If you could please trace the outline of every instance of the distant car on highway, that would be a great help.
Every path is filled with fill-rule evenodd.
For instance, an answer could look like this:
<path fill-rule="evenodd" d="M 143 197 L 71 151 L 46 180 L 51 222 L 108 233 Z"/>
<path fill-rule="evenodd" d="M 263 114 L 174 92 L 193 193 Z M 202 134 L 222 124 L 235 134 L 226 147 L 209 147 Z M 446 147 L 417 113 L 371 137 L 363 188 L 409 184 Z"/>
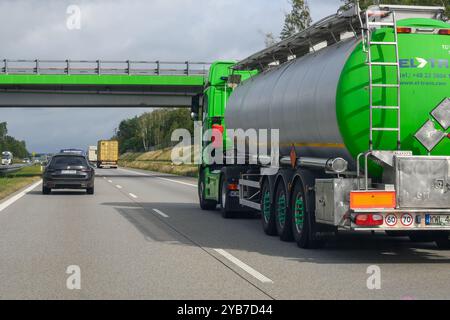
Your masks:
<path fill-rule="evenodd" d="M 94 189 L 95 171 L 93 167 L 89 165 L 88 161 L 85 156 L 75 153 L 61 153 L 53 156 L 49 164 L 45 168 L 43 175 L 43 183 L 42 194 L 50 194 L 53 189 L 86 189 L 87 194 L 94 194 Z"/>
<path fill-rule="evenodd" d="M 12 163 L 13 158 L 13 154 L 12 153 L 8 151 L 3 151 L 1 155 L 1 165 L 11 165 Z"/>

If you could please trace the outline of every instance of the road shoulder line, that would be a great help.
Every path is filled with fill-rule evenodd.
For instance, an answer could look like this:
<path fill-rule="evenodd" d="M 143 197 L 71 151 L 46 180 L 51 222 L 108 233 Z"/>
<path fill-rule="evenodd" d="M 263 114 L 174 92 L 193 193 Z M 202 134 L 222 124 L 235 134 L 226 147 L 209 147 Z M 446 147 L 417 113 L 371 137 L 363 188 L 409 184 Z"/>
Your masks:
<path fill-rule="evenodd" d="M 36 182 L 22 190 L 23 191 L 20 191 L 16 194 L 5 201 L 0 203 L 0 212 L 1 212 L 8 207 L 23 197 L 24 195 L 33 190 L 42 183 L 42 180 Z"/>

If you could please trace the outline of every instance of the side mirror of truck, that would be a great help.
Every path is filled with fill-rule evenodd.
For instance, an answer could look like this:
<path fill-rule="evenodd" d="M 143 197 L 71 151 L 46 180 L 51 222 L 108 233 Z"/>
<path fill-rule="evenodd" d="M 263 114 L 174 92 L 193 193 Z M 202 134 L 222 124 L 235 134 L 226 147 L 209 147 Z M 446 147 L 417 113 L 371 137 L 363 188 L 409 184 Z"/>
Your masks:
<path fill-rule="evenodd" d="M 191 110 L 191 117 L 193 121 L 197 120 L 199 114 L 200 108 L 200 101 L 201 95 L 197 95 L 192 97 Z"/>

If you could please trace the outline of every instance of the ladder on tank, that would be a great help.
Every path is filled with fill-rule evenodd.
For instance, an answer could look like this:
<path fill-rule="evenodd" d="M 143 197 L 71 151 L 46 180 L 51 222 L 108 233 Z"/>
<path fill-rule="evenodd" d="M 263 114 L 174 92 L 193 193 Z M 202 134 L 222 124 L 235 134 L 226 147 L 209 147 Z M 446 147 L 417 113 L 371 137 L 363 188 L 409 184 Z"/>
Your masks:
<path fill-rule="evenodd" d="M 367 10 L 365 14 L 366 16 L 366 25 L 364 29 L 363 40 L 367 45 L 367 48 L 363 42 L 364 49 L 367 53 L 368 60 L 367 62 L 369 69 L 369 87 L 370 129 L 369 145 L 371 152 L 374 148 L 374 133 L 379 132 L 397 132 L 397 150 L 401 150 L 401 105 L 400 84 L 401 80 L 399 56 L 397 22 L 395 10 L 387 11 L 380 9 L 380 11 L 373 11 Z M 396 104 L 392 105 L 374 105 L 374 88 L 388 89 L 391 90 L 396 90 L 397 94 Z M 388 112 L 397 112 L 397 123 L 396 128 L 392 126 L 388 127 L 380 125 L 374 128 L 374 112 L 381 110 Z M 395 68 L 396 72 L 396 83 L 374 83 L 374 67 L 390 69 Z M 383 62 L 377 61 L 373 61 L 373 54 L 371 49 L 374 45 L 379 48 L 386 47 L 394 47 L 395 53 L 395 61 Z M 380 27 L 391 27 L 394 31 L 394 41 L 372 41 L 372 34 L 373 30 Z M 385 21 L 385 18 L 391 16 L 392 20 Z M 379 17 L 381 21 L 372 21 Z"/>

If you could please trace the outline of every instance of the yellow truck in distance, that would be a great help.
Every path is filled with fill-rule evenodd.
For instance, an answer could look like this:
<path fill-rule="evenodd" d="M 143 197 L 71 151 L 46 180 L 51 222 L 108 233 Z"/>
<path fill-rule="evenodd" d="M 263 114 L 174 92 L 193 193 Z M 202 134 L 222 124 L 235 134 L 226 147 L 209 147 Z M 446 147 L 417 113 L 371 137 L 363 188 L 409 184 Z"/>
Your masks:
<path fill-rule="evenodd" d="M 101 168 L 105 167 L 116 168 L 118 167 L 119 147 L 118 141 L 114 140 L 98 140 L 97 157 L 97 168 Z"/>

